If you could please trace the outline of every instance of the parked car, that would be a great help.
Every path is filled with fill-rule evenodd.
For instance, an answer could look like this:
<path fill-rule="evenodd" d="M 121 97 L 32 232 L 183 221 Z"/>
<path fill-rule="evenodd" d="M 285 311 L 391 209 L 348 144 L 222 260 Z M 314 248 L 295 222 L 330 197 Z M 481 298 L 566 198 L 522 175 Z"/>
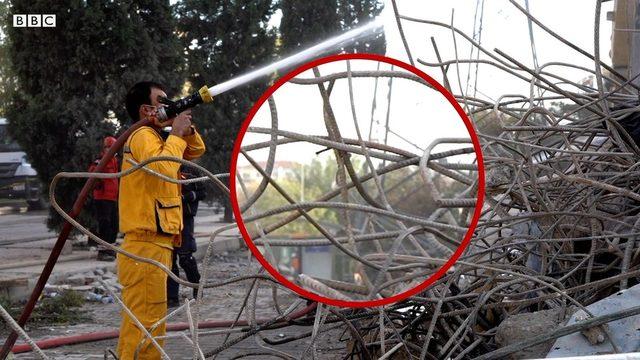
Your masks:
<path fill-rule="evenodd" d="M 7 120 L 0 117 L 0 198 L 9 199 L 23 199 L 27 202 L 29 210 L 36 210 L 44 208 L 46 204 L 43 198 L 43 186 L 37 177 L 37 173 L 28 162 L 26 158 L 26 154 L 14 140 L 10 138 L 7 129 Z"/>

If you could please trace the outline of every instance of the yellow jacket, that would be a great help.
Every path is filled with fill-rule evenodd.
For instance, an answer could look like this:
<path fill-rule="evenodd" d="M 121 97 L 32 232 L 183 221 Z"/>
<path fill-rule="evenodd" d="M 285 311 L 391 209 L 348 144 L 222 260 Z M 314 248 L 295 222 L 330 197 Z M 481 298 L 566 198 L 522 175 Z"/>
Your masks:
<path fill-rule="evenodd" d="M 183 227 L 182 218 L 182 203 L 179 185 L 165 181 L 140 169 L 129 175 L 123 177 L 120 182 L 119 203 L 119 223 L 120 231 L 126 234 L 133 240 L 143 240 L 151 238 L 149 234 L 158 234 L 167 235 L 167 243 L 162 245 L 168 247 L 172 246 L 171 238 L 175 235 L 179 235 Z M 130 158 L 138 164 L 152 157 L 169 156 L 191 160 L 199 157 L 205 152 L 205 145 L 200 135 L 196 132 L 192 135 L 181 137 L 170 135 L 165 142 L 158 133 L 152 127 L 144 126 L 132 133 L 125 144 L 121 170 L 125 171 L 134 165 L 129 162 Z M 180 163 L 168 161 L 157 161 L 145 166 L 156 172 L 178 180 Z"/>

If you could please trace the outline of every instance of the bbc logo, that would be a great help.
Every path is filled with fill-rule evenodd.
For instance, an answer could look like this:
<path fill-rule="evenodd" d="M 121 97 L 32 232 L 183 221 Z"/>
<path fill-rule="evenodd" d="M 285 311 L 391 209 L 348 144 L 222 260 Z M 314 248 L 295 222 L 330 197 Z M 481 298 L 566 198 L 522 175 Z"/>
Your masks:
<path fill-rule="evenodd" d="M 13 14 L 13 27 L 56 27 L 56 14 Z"/>

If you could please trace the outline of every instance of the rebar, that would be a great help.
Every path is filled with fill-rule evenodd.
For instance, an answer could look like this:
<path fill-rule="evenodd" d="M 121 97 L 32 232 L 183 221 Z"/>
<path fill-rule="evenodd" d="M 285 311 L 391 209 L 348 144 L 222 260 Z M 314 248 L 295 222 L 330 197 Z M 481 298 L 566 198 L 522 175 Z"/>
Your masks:
<path fill-rule="evenodd" d="M 343 330 L 344 358 L 381 358 L 460 359 L 501 357 L 588 327 L 639 314 L 636 308 L 588 319 L 577 325 L 566 326 L 501 349 L 494 336 L 502 322 L 514 314 L 554 309 L 567 314 L 570 307 L 582 308 L 637 283 L 640 276 L 640 171 L 638 159 L 640 141 L 634 131 L 640 109 L 634 75 L 629 80 L 601 61 L 597 45 L 593 55 L 552 31 L 513 0 L 509 1 L 530 21 L 594 63 L 590 68 L 558 61 L 528 66 L 511 53 L 487 50 L 480 41 L 456 28 L 453 16 L 450 24 L 404 15 L 395 1 L 391 2 L 407 56 L 427 73 L 441 74 L 444 83 L 472 119 L 481 144 L 486 176 L 486 191 L 481 216 L 470 243 L 454 266 L 425 290 L 398 303 L 374 309 L 344 309 L 327 306 L 294 321 L 287 316 L 302 305 L 300 301 L 280 305 L 276 292 L 295 293 L 278 284 L 272 276 L 258 273 L 215 283 L 209 281 L 213 242 L 219 234 L 236 226 L 228 226 L 213 233 L 205 256 L 203 276 L 199 284 L 185 283 L 155 261 L 135 257 L 107 244 L 63 212 L 55 201 L 55 184 L 67 177 L 116 178 L 140 170 L 161 177 L 144 166 L 154 161 L 175 161 L 197 169 L 204 176 L 190 181 L 211 181 L 226 193 L 230 192 L 215 175 L 183 159 L 157 158 L 136 165 L 125 174 L 60 173 L 51 184 L 52 203 L 67 221 L 102 245 L 126 255 L 158 266 L 181 285 L 199 288 L 198 299 L 179 308 L 177 312 L 189 311 L 189 335 L 171 338 L 184 341 L 193 356 L 210 358 L 253 336 L 259 349 L 247 353 L 298 359 L 315 353 L 321 333 Z M 354 71 L 350 67 L 343 71 L 290 80 L 293 85 L 319 87 L 328 136 L 279 129 L 275 98 L 268 99 L 272 120 L 270 128 L 251 126 L 248 132 L 270 136 L 270 140 L 243 145 L 241 156 L 251 160 L 251 152 L 266 149 L 269 154 L 266 166 L 248 159 L 261 181 L 251 189 L 244 179 L 233 178 L 241 184 L 240 207 L 253 240 L 273 262 L 276 249 L 330 246 L 353 261 L 361 281 L 320 278 L 305 274 L 291 274 L 288 279 L 311 292 L 341 300 L 367 300 L 387 298 L 417 286 L 437 271 L 457 248 L 471 217 L 472 209 L 479 196 L 476 163 L 457 164 L 450 159 L 475 151 L 470 145 L 435 152 L 436 145 L 469 140 L 440 139 L 430 144 L 411 144 L 412 151 L 362 137 L 354 111 L 355 79 L 370 79 L 378 91 L 379 77 L 426 85 L 418 76 L 399 70 Z M 299 201 L 280 185 L 274 173 L 274 157 L 280 146 L 302 143 L 315 144 L 332 151 L 337 166 L 335 186 L 319 196 Z M 235 322 L 244 313 L 250 326 L 208 333 L 197 326 L 207 293 L 233 282 L 251 280 Z M 418 179 L 421 187 L 433 188 L 436 175 L 461 190 L 452 197 L 444 197 L 434 189 L 435 210 L 426 214 L 403 213 L 385 194 L 403 185 L 391 183 L 392 174 L 408 170 L 408 179 Z M 408 22 L 420 25 L 427 35 L 439 27 L 450 31 L 447 47 L 470 46 L 469 59 L 441 57 L 444 39 L 428 38 L 435 51 L 434 60 L 427 54 L 413 54 L 402 24 Z M 527 94 L 503 94 L 494 101 L 482 96 L 476 72 L 488 69 L 509 76 L 527 86 Z M 353 139 L 342 135 L 340 126 L 348 122 L 331 117 L 330 94 L 336 83 L 346 82 L 357 135 Z M 272 303 L 279 315 L 259 325 L 254 317 L 259 287 L 274 286 Z M 262 337 L 261 332 L 273 326 L 305 326 L 311 329 L 276 341 Z M 313 219 L 314 210 L 327 209 L 343 214 L 337 230 Z M 312 223 L 315 235 L 282 237 L 288 225 L 302 220 Z M 256 206 L 269 188 L 287 201 L 267 209 Z M 596 86 L 567 79 L 562 71 L 568 68 L 594 77 Z M 475 85 L 462 84 L 460 71 L 476 66 Z M 278 349 L 280 345 L 308 338 L 309 343 L 299 347 L 299 353 Z M 197 336 L 225 336 L 222 346 L 211 347 Z M 399 134 L 391 123 L 382 125 L 385 135 Z M 596 2 L 596 35 L 598 31 L 600 2 Z M 353 165 L 356 157 L 363 159 L 362 170 Z M 382 106 L 375 98 L 371 107 Z M 164 177 L 164 181 L 182 182 Z"/>

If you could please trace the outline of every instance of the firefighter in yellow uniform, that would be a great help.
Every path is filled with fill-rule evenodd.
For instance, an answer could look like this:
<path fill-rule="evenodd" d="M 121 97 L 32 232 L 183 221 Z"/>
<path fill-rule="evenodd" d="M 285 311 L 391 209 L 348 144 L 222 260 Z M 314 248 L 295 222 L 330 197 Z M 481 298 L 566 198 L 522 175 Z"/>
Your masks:
<path fill-rule="evenodd" d="M 120 231 L 125 234 L 122 249 L 133 254 L 158 261 L 170 269 L 173 246 L 179 239 L 182 227 L 182 205 L 179 185 L 168 182 L 141 169 L 121 179 L 119 198 Z M 119 281 L 123 287 L 122 294 L 123 302 L 147 330 L 166 315 L 167 309 L 166 286 L 167 274 L 156 266 L 138 261 L 118 253 L 117 260 L 117 271 Z M 191 124 L 191 111 L 185 111 L 174 118 L 170 135 L 164 141 L 157 126 L 144 126 L 132 133 L 125 144 L 122 168 L 123 172 L 133 166 L 130 160 L 139 163 L 152 157 L 169 156 L 191 160 L 199 157 L 205 152 L 205 146 L 200 136 Z M 123 312 L 117 351 L 120 360 L 133 359 L 137 350 L 139 359 L 161 359 L 160 353 L 148 339 L 139 346 L 145 335 L 126 313 Z M 155 115 L 158 106 L 162 106 L 158 99 L 166 96 L 162 85 L 152 82 L 142 82 L 133 86 L 126 95 L 126 109 L 134 121 Z M 178 180 L 180 163 L 168 161 L 151 162 L 147 167 L 156 172 Z M 163 322 L 152 331 L 152 336 L 163 336 L 167 331 Z M 157 340 L 162 347 L 163 341 Z"/>

